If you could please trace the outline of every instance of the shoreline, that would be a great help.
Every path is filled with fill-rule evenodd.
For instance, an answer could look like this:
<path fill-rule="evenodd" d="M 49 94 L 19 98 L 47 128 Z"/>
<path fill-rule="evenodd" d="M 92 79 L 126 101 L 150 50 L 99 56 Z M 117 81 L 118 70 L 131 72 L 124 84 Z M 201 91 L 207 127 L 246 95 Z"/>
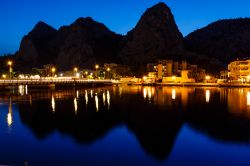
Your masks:
<path fill-rule="evenodd" d="M 59 90 L 75 88 L 79 89 L 88 87 L 88 88 L 93 87 L 97 87 L 114 86 L 118 86 L 122 85 L 129 86 L 148 86 L 167 87 L 174 87 L 172 86 L 181 87 L 208 87 L 227 88 L 250 88 L 250 83 L 151 83 L 147 84 L 143 83 L 116 83 L 112 82 L 114 83 L 107 83 L 109 84 L 103 83 L 95 84 L 91 83 L 87 84 L 83 84 L 61 85 L 50 84 L 46 85 L 37 85 L 39 84 L 33 85 L 27 85 L 29 89 L 36 90 L 46 90 L 50 89 Z M 3 91 L 14 89 L 17 89 L 19 85 L 24 85 L 26 84 L 6 85 L 1 85 L 0 83 L 0 90 Z"/>
<path fill-rule="evenodd" d="M 138 85 L 143 86 L 156 86 L 165 87 L 169 86 L 169 87 L 173 86 L 186 87 L 217 87 L 234 88 L 250 88 L 250 83 L 154 83 L 150 84 L 138 83 L 128 83 L 126 84 L 121 84 L 121 85 L 138 86 Z"/>

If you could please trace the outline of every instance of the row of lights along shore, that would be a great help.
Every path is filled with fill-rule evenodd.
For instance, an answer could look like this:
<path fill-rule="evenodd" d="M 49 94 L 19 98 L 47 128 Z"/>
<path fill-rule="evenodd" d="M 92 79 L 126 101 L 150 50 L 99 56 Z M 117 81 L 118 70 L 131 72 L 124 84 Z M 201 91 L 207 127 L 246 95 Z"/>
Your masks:
<path fill-rule="evenodd" d="M 7 65 L 9 66 L 9 77 L 11 80 L 13 71 L 12 65 L 13 67 L 13 61 L 9 61 L 11 60 L 7 61 Z M 80 77 L 80 74 L 78 72 L 78 68 L 76 67 L 74 67 L 73 72 L 74 70 L 74 74 L 76 77 Z M 52 67 L 51 70 L 52 76 L 55 76 L 56 71 L 57 71 L 56 67 Z M 95 70 L 97 71 L 100 67 L 97 63 L 95 66 Z M 4 74 L 2 76 L 3 79 L 7 78 L 7 76 L 8 75 Z M 109 67 L 106 69 L 108 73 L 109 71 L 110 73 L 111 69 Z M 88 71 L 85 71 L 85 75 L 89 74 L 88 73 Z M 93 73 L 92 74 L 93 76 Z"/>

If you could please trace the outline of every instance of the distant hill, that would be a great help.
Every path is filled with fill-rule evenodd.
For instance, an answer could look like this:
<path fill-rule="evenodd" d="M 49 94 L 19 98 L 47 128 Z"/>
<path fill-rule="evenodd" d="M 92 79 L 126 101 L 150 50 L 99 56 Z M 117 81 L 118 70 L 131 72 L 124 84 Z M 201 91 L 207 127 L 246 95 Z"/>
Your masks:
<path fill-rule="evenodd" d="M 250 57 L 250 18 L 240 18 L 238 19 L 228 19 L 222 20 L 212 23 L 205 27 L 197 30 L 189 34 L 185 39 L 185 45 L 187 50 L 201 54 L 204 54 L 211 58 L 215 58 L 222 62 L 226 64 L 233 60 L 237 58 L 243 58 Z"/>

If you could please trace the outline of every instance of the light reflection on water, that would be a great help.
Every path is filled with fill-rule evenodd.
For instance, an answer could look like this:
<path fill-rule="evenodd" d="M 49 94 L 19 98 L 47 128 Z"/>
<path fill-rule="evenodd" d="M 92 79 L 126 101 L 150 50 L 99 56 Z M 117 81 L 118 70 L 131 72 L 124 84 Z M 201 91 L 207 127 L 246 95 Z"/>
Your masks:
<path fill-rule="evenodd" d="M 7 118 L 7 123 L 9 127 L 11 127 L 13 123 L 13 119 L 12 110 L 12 100 L 10 96 L 9 100 L 9 104 Z"/>
<path fill-rule="evenodd" d="M 85 92 L 85 96 L 86 108 L 88 104 L 88 93 L 86 89 Z"/>
<path fill-rule="evenodd" d="M 53 95 L 52 94 L 51 103 L 52 111 L 55 112 L 55 99 Z"/>
<path fill-rule="evenodd" d="M 172 99 L 175 100 L 176 98 L 176 90 L 174 89 L 172 89 Z"/>
<path fill-rule="evenodd" d="M 96 112 L 100 111 L 99 110 L 99 104 L 98 95 L 96 93 L 95 98 Z"/>
<path fill-rule="evenodd" d="M 76 115 L 77 115 L 78 107 L 77 98 L 74 98 L 74 110 Z"/>
<path fill-rule="evenodd" d="M 250 92 L 247 92 L 247 105 L 250 106 Z"/>
<path fill-rule="evenodd" d="M 109 90 L 107 92 L 107 100 L 108 108 L 110 108 L 110 102 L 111 98 Z"/>
<path fill-rule="evenodd" d="M 106 104 L 106 95 L 104 90 L 102 97 L 103 95 L 103 103 L 105 107 Z"/>
<path fill-rule="evenodd" d="M 213 99 L 216 94 L 220 95 L 219 96 L 219 100 L 227 103 L 228 107 L 228 111 L 237 114 L 242 113 L 246 114 L 250 116 L 250 90 L 242 88 L 236 89 L 238 88 L 233 89 L 219 88 L 192 88 L 170 87 L 122 87 L 118 87 L 118 96 L 131 93 L 140 93 L 140 88 L 142 92 L 141 95 L 146 101 L 150 103 L 152 101 L 158 105 L 171 105 L 172 100 L 179 100 L 183 106 L 187 104 L 191 98 L 189 97 L 198 91 L 204 91 L 204 97 L 202 97 L 202 94 L 199 94 L 199 102 L 203 98 L 205 103 L 210 103 Z M 113 90 L 109 89 L 101 90 L 93 89 L 77 90 L 75 94 L 74 101 L 74 109 L 76 113 L 78 109 L 78 100 L 83 100 L 87 108 L 90 101 L 91 96 L 91 101 L 94 100 L 97 112 L 100 108 L 100 101 L 104 107 L 107 103 L 107 108 L 110 108 L 111 104 L 111 96 L 110 92 L 116 95 L 114 87 Z M 28 98 L 30 105 L 32 105 L 33 100 L 36 100 L 37 96 L 39 99 L 39 95 L 31 93 L 27 96 L 25 90 L 27 86 L 18 86 L 18 92 L 21 97 L 20 99 L 24 98 Z M 56 102 L 56 96 L 63 99 L 65 96 L 72 95 L 72 92 L 66 92 L 60 91 L 60 93 L 55 91 L 51 96 L 51 107 L 53 112 L 55 112 Z M 81 93 L 83 97 L 80 97 Z"/>
<path fill-rule="evenodd" d="M 209 103 L 210 101 L 210 90 L 206 90 L 206 103 Z"/>
<path fill-rule="evenodd" d="M 177 161 L 184 160 L 183 155 L 187 150 L 191 154 L 195 154 L 195 149 L 199 148 L 194 144 L 191 149 L 185 149 L 186 145 L 182 147 L 183 151 L 178 151 L 179 146 L 176 150 L 174 145 L 183 143 L 178 142 L 178 136 L 186 138 L 179 138 L 185 140 L 192 140 L 196 143 L 200 136 L 190 138 L 190 133 L 183 135 L 181 128 L 185 125 L 185 132 L 202 133 L 203 137 L 221 141 L 216 146 L 224 145 L 229 142 L 250 144 L 250 104 L 250 89 L 242 89 L 212 88 L 154 87 L 139 87 L 122 86 L 116 87 L 85 89 L 62 91 L 53 91 L 37 93 L 33 93 L 29 91 L 29 96 L 20 94 L 9 97 L 1 96 L 0 101 L 8 102 L 8 108 L 7 117 L 4 113 L 4 123 L 7 127 L 12 128 L 16 127 L 19 120 L 19 125 L 25 124 L 26 129 L 28 127 L 38 139 L 44 139 L 48 140 L 52 139 L 50 134 L 59 132 L 60 134 L 70 136 L 79 144 L 95 145 L 95 140 L 105 140 L 107 133 L 113 133 L 113 128 L 122 124 L 129 130 L 129 134 L 133 134 L 138 142 L 137 148 L 141 148 L 147 153 L 146 157 L 140 159 L 141 154 L 135 154 L 139 161 L 153 162 L 147 165 L 164 165 L 168 159 L 173 155 L 180 154 Z M 119 142 L 119 144 L 114 145 L 110 145 L 107 155 L 117 155 L 121 158 L 127 155 L 130 150 L 120 151 L 119 146 L 123 146 L 123 142 Z M 206 139 L 206 144 L 199 144 L 200 148 L 200 154 L 204 156 L 213 154 L 204 150 L 211 144 L 210 139 Z M 120 133 L 117 137 L 119 141 L 125 141 L 127 145 L 133 146 L 126 141 L 129 135 L 122 135 L 125 133 Z M 12 110 L 12 103 L 17 103 L 19 106 L 19 112 Z M 88 160 L 83 155 L 79 156 L 73 152 L 79 160 Z M 52 141 L 55 145 L 58 140 L 64 142 L 66 138 L 58 137 L 56 141 Z M 99 152 L 105 151 L 99 146 L 95 146 L 95 150 Z M 111 150 L 116 148 L 119 149 L 119 153 Z M 223 161 L 230 165 L 226 157 Z M 72 141 L 70 140 L 70 148 L 73 149 Z M 132 149 L 138 153 L 142 153 L 137 149 Z M 195 155 L 189 157 L 195 161 Z M 79 148 L 85 153 L 86 148 Z M 19 113 L 21 121 L 16 118 Z M 153 161 L 160 160 L 162 164 Z M 63 153 L 59 149 L 57 153 Z M 92 160 L 97 162 L 98 158 Z M 114 140 L 107 141 L 114 143 Z M 218 154 L 215 150 L 214 155 Z M 89 153 L 88 157 L 92 157 Z M 12 150 L 17 147 L 12 147 Z M 48 150 L 48 155 L 51 155 Z"/>

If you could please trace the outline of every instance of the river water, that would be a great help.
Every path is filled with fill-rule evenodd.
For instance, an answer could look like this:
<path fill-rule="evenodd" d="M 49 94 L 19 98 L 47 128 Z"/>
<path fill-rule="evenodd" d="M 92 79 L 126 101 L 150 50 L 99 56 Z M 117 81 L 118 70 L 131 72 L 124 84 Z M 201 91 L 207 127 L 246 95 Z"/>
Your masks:
<path fill-rule="evenodd" d="M 200 165 L 204 166 L 225 165 L 229 166 L 238 165 L 250 165 L 250 89 L 232 88 L 201 88 L 121 86 L 50 91 L 33 91 L 24 86 L 13 92 L 0 92 L 0 165 L 27 165 L 31 166 L 58 165 L 86 166 L 103 165 L 127 166 L 140 165 L 166 165 L 170 166 L 183 165 Z"/>

